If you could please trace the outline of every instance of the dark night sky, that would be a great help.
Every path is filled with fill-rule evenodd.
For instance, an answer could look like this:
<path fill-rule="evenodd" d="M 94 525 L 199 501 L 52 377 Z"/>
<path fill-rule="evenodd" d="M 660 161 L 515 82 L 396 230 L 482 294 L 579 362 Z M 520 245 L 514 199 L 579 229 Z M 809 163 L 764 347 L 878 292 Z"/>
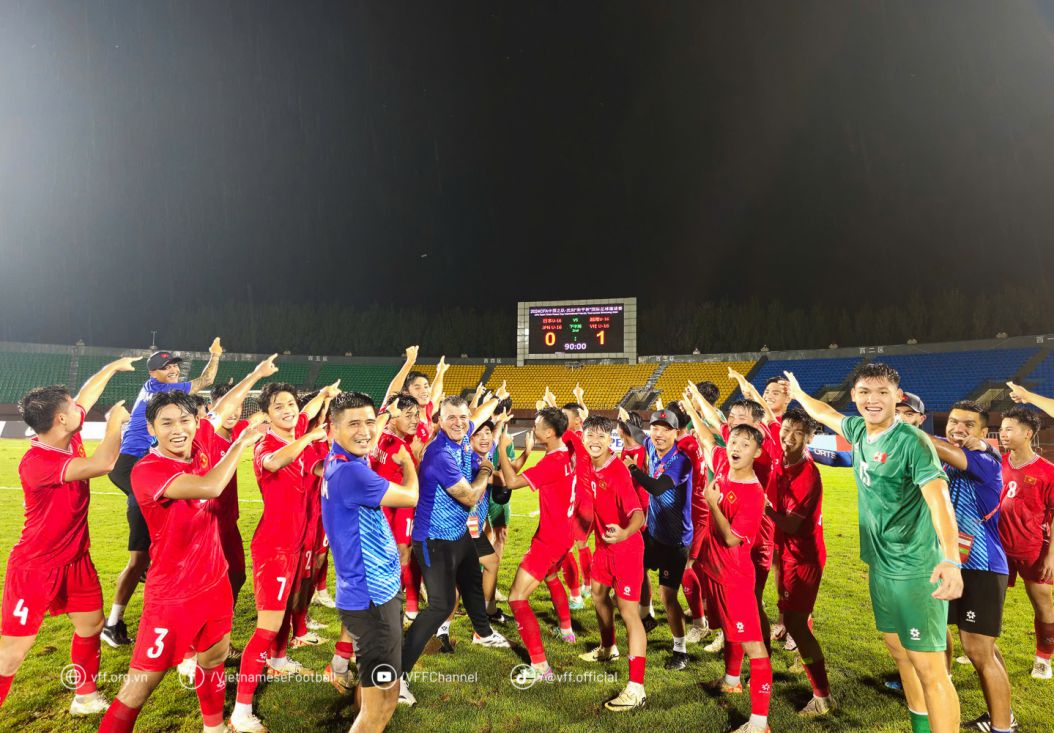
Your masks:
<path fill-rule="evenodd" d="M 909 287 L 990 286 L 1012 278 L 1050 275 L 1054 255 L 1054 11 L 1041 3 L 980 0 L 693 2 L 314 2 L 110 0 L 7 0 L 0 5 L 0 295 L 0 338 L 117 345 L 165 323 L 189 304 L 243 299 L 250 281 L 256 301 L 511 304 L 520 299 L 637 295 L 643 305 L 682 296 L 712 299 L 774 293 L 837 304 L 847 298 L 879 300 Z"/>

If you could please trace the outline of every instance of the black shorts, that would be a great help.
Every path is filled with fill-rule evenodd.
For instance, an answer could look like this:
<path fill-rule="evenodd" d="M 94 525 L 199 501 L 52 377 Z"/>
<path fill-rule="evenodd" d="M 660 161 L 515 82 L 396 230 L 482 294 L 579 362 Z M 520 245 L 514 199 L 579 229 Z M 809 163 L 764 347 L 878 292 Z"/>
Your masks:
<path fill-rule="evenodd" d="M 681 586 L 682 576 L 688 560 L 689 548 L 684 545 L 670 545 L 654 539 L 646 530 L 644 534 L 644 564 L 645 570 L 657 570 L 659 575 L 659 582 L 661 586 L 677 589 Z"/>
<path fill-rule="evenodd" d="M 376 687 L 386 690 L 399 683 L 402 673 L 401 661 L 403 632 L 401 620 L 402 612 L 400 598 L 397 596 L 379 606 L 371 604 L 370 608 L 363 610 L 353 610 L 337 609 L 343 625 L 352 637 L 361 687 Z"/>
<path fill-rule="evenodd" d="M 963 592 L 961 598 L 948 602 L 948 624 L 957 626 L 960 631 L 992 637 L 1000 637 L 1004 603 L 1009 575 L 981 570 L 962 570 Z"/>
<path fill-rule="evenodd" d="M 479 537 L 473 538 L 473 541 L 478 557 L 482 558 L 495 553 L 495 549 L 485 533 L 482 533 Z"/>
<path fill-rule="evenodd" d="M 126 515 L 129 528 L 128 550 L 145 552 L 149 550 L 151 542 L 148 528 L 132 492 L 130 475 L 133 467 L 139 461 L 140 457 L 121 453 L 118 458 L 112 471 L 108 474 L 108 478 L 127 496 L 127 504 Z"/>

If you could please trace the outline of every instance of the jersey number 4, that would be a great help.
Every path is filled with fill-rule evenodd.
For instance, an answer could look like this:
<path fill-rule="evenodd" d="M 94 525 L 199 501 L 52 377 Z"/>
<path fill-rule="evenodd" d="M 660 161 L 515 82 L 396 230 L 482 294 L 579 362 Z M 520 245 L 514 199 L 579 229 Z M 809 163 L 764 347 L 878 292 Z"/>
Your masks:
<path fill-rule="evenodd" d="M 24 599 L 19 599 L 13 611 L 13 616 L 20 619 L 21 625 L 25 626 L 27 623 L 29 609 L 24 605 Z"/>

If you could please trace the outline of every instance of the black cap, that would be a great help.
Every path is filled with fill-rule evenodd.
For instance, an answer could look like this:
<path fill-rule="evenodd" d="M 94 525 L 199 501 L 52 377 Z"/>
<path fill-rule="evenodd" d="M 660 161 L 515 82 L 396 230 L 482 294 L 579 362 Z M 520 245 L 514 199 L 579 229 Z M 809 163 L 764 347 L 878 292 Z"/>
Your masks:
<path fill-rule="evenodd" d="M 174 363 L 182 363 L 183 359 L 167 351 L 157 351 L 150 355 L 147 364 L 147 371 L 153 371 L 162 369 L 168 365 Z"/>
<path fill-rule="evenodd" d="M 913 393 L 907 392 L 903 392 L 904 399 L 898 402 L 897 406 L 905 405 L 917 413 L 921 414 L 925 414 L 925 406 L 920 397 Z"/>
<path fill-rule="evenodd" d="M 649 423 L 651 425 L 660 423 L 666 425 L 670 428 L 675 430 L 679 429 L 679 425 L 677 417 L 675 413 L 667 409 L 663 409 L 652 413 Z"/>

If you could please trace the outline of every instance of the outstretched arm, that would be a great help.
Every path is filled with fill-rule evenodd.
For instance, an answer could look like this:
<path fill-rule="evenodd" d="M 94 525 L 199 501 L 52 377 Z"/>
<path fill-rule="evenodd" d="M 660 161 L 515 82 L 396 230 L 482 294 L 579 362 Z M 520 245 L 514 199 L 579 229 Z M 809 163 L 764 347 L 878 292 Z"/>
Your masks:
<path fill-rule="evenodd" d="M 437 409 L 443 397 L 443 386 L 446 372 L 449 370 L 449 365 L 445 361 L 445 355 L 440 357 L 439 363 L 437 363 L 435 376 L 431 383 L 430 402 L 432 411 Z"/>
<path fill-rule="evenodd" d="M 811 417 L 842 437 L 842 422 L 845 416 L 840 413 L 828 404 L 814 398 L 805 393 L 792 372 L 785 372 L 788 382 L 788 392 L 791 398 L 798 401 Z"/>
<path fill-rule="evenodd" d="M 1006 382 L 1010 388 L 1010 397 L 1015 403 L 1024 404 L 1031 404 L 1037 407 L 1049 416 L 1054 417 L 1054 398 L 1046 397 L 1030 391 L 1023 387 L 1012 382 Z"/>
<path fill-rule="evenodd" d="M 221 423 L 233 413 L 240 410 L 241 406 L 251 389 L 260 379 L 271 376 L 278 372 L 278 367 L 274 364 L 277 354 L 273 354 L 256 366 L 251 372 L 224 395 L 212 406 L 212 411 Z"/>
<path fill-rule="evenodd" d="M 138 361 L 143 357 L 123 357 L 106 365 L 87 380 L 75 396 L 74 401 L 87 412 L 93 408 L 104 391 L 109 382 L 116 373 L 134 371 L 134 362 Z"/>
<path fill-rule="evenodd" d="M 219 337 L 216 337 L 211 345 L 209 349 L 210 355 L 210 359 L 203 370 L 200 376 L 190 382 L 190 388 L 191 394 L 197 393 L 209 388 L 215 380 L 218 370 L 219 362 L 223 352 Z"/>
<path fill-rule="evenodd" d="M 325 405 L 340 393 L 340 378 L 332 384 L 322 388 L 314 398 L 304 405 L 300 412 L 305 415 L 309 421 L 314 419 L 318 415 Z"/>
<path fill-rule="evenodd" d="M 730 366 L 728 372 L 728 376 L 736 380 L 744 397 L 753 401 L 761 405 L 765 412 L 765 416 L 762 421 L 767 425 L 776 421 L 776 416 L 757 389 L 748 381 L 745 376 Z"/>
<path fill-rule="evenodd" d="M 206 499 L 219 497 L 236 472 L 243 450 L 255 444 L 263 435 L 258 429 L 246 429 L 221 459 L 209 472 L 202 476 L 187 473 L 179 475 L 164 491 L 164 496 L 170 499 Z"/>
<path fill-rule="evenodd" d="M 412 345 L 405 348 L 405 363 L 396 374 L 393 378 L 386 391 L 381 404 L 387 403 L 390 396 L 401 392 L 407 376 L 416 362 L 419 346 Z"/>
<path fill-rule="evenodd" d="M 64 472 L 63 477 L 66 482 L 85 480 L 102 476 L 108 473 L 115 464 L 119 455 L 122 428 L 129 421 L 130 416 L 122 400 L 113 406 L 107 415 L 106 431 L 104 437 L 91 457 L 76 457 L 69 462 Z"/>

